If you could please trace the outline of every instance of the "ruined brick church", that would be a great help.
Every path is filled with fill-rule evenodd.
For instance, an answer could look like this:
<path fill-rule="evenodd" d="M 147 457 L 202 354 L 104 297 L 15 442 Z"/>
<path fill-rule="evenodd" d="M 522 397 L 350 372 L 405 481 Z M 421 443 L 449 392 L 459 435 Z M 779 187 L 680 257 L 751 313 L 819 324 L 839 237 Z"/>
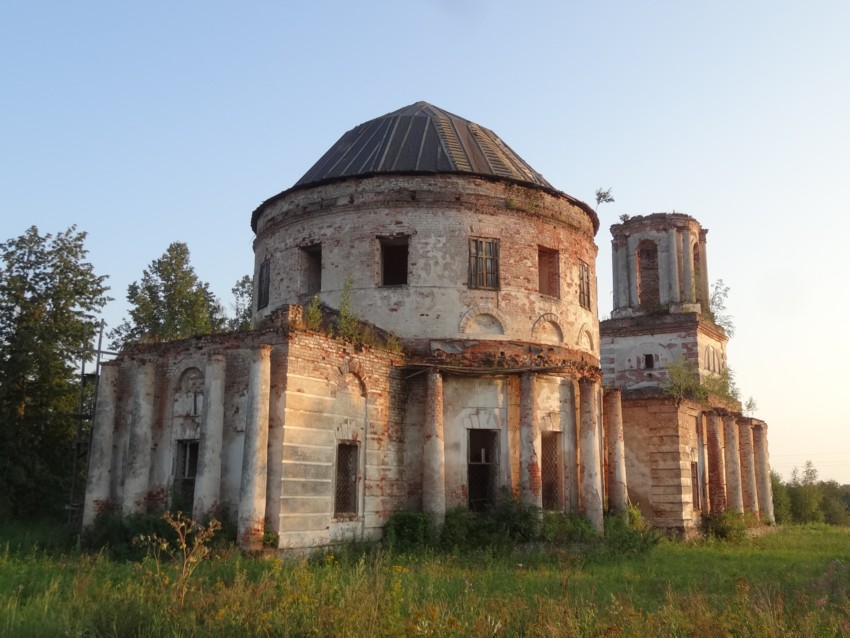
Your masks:
<path fill-rule="evenodd" d="M 482 509 L 507 493 L 537 507 L 581 514 L 601 531 L 604 512 L 636 504 L 653 525 L 683 534 L 694 533 L 705 515 L 729 509 L 773 520 L 766 423 L 720 406 L 674 398 L 663 390 L 668 364 L 683 359 L 697 367 L 702 378 L 725 369 L 727 335 L 709 316 L 706 232 L 693 217 L 673 213 L 633 217 L 613 227 L 614 309 L 611 319 L 599 322 L 595 270 L 599 221 L 591 206 L 556 189 L 490 130 L 421 101 L 358 126 L 343 135 L 295 185 L 263 202 L 251 215 L 254 243 L 254 329 L 130 347 L 100 369 L 83 519 L 90 526 L 100 511 L 153 512 L 180 505 L 201 518 L 212 515 L 235 519 L 242 548 L 258 549 L 265 531 L 275 532 L 281 549 L 314 547 L 349 538 L 377 538 L 390 515 L 405 508 L 426 511 L 439 523 L 449 508 Z M 304 308 L 316 297 L 331 314 L 344 299 L 375 337 L 365 345 L 305 320 Z"/>

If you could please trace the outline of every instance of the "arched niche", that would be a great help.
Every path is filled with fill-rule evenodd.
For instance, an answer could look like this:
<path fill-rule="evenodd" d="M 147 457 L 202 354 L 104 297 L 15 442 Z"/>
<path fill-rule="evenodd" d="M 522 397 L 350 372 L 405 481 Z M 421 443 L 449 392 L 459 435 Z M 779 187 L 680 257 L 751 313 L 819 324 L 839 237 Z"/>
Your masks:
<path fill-rule="evenodd" d="M 578 333 L 576 344 L 579 349 L 589 352 L 594 352 L 594 342 L 592 334 L 587 324 L 583 324 Z"/>
<path fill-rule="evenodd" d="M 532 339 L 536 342 L 557 345 L 562 344 L 564 340 L 563 336 L 563 332 L 559 324 L 557 316 L 551 313 L 546 313 L 538 318 L 535 322 L 532 328 Z"/>
<path fill-rule="evenodd" d="M 471 334 L 501 335 L 505 334 L 505 327 L 506 323 L 504 315 L 497 309 L 489 306 L 479 306 L 470 309 L 463 316 L 460 322 L 459 329 L 460 333 Z"/>
<path fill-rule="evenodd" d="M 722 371 L 722 363 L 721 358 L 716 349 L 711 345 L 707 345 L 704 351 L 703 366 L 704 369 L 710 372 L 719 373 Z"/>
<path fill-rule="evenodd" d="M 189 367 L 182 372 L 178 379 L 175 390 L 174 397 L 173 415 L 176 417 L 199 417 L 203 407 L 204 374 L 196 367 Z"/>
<path fill-rule="evenodd" d="M 365 399 L 367 392 L 362 367 L 359 362 L 349 359 L 345 359 L 339 366 L 336 373 L 331 380 L 331 392 L 335 396 L 341 392 L 346 394 L 357 395 Z"/>

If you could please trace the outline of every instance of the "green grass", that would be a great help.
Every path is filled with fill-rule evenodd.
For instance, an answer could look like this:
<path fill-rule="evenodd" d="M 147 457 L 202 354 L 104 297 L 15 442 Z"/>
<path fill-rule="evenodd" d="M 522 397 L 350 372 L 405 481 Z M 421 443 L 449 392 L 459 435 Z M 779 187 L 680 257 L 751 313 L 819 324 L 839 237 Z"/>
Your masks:
<path fill-rule="evenodd" d="M 444 553 L 428 550 L 417 554 L 363 553 L 344 548 L 303 560 L 250 559 L 225 548 L 199 567 L 183 606 L 168 580 L 163 591 L 154 575 L 154 562 L 115 562 L 104 554 L 92 556 L 64 548 L 43 531 L 29 535 L 21 528 L 0 527 L 0 636 L 381 636 L 414 635 L 449 636 L 727 636 L 817 636 L 850 635 L 850 530 L 825 526 L 789 527 L 735 544 L 709 540 L 692 543 L 664 542 L 645 554 L 619 556 L 602 547 L 582 546 L 556 548 L 536 545 L 505 553 L 490 551 Z"/>

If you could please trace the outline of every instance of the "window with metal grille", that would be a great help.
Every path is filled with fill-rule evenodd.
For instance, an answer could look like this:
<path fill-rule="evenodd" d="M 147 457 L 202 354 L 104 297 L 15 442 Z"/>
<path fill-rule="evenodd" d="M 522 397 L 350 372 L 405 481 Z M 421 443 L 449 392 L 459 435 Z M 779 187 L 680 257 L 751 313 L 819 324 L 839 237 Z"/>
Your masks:
<path fill-rule="evenodd" d="M 468 462 L 468 485 L 469 507 L 472 511 L 481 511 L 495 502 L 498 477 L 498 431 L 494 430 L 473 429 L 469 431 Z"/>
<path fill-rule="evenodd" d="M 177 454 L 175 472 L 174 491 L 179 503 L 172 503 L 172 507 L 191 510 L 194 497 L 195 480 L 197 473 L 199 450 L 199 441 L 195 439 L 177 441 L 176 454 Z"/>
<path fill-rule="evenodd" d="M 315 244 L 301 247 L 302 261 L 302 266 L 304 275 L 303 288 L 305 294 L 313 295 L 321 291 L 322 285 L 322 251 L 321 244 Z"/>
<path fill-rule="evenodd" d="M 559 252 L 555 250 L 538 246 L 538 267 L 539 293 L 546 295 L 556 297 L 560 296 L 559 284 L 560 280 L 559 273 Z"/>
<path fill-rule="evenodd" d="M 408 283 L 408 255 L 409 237 L 379 238 L 381 253 L 381 286 L 387 286 L 404 285 Z"/>
<path fill-rule="evenodd" d="M 335 488 L 335 504 L 334 509 L 335 515 L 357 515 L 357 481 L 358 459 L 358 446 L 354 443 L 338 443 L 337 450 L 336 483 Z"/>
<path fill-rule="evenodd" d="M 563 482 L 561 478 L 560 432 L 543 432 L 541 436 L 541 468 L 542 502 L 543 509 L 550 510 L 560 509 L 562 501 L 562 490 Z"/>
<path fill-rule="evenodd" d="M 269 302 L 270 274 L 270 262 L 267 258 L 260 265 L 258 276 L 258 284 L 257 288 L 258 292 L 257 301 L 257 309 L 259 310 L 268 306 Z"/>
<path fill-rule="evenodd" d="M 581 306 L 587 309 L 591 309 L 591 294 L 590 279 L 589 275 L 590 271 L 588 264 L 581 261 L 579 263 L 579 300 Z"/>
<path fill-rule="evenodd" d="M 499 241 L 495 239 L 469 238 L 469 288 L 499 289 Z"/>

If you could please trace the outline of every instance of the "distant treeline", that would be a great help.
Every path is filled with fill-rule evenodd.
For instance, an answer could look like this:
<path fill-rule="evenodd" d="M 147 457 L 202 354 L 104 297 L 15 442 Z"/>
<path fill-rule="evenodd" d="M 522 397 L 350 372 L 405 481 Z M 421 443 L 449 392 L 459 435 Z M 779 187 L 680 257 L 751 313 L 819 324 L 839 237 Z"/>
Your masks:
<path fill-rule="evenodd" d="M 790 481 L 784 483 L 778 473 L 771 472 L 775 516 L 778 523 L 825 523 L 833 525 L 850 526 L 850 485 L 842 485 L 835 481 L 819 481 L 817 470 L 811 461 L 807 461 L 802 470 L 794 468 Z"/>

